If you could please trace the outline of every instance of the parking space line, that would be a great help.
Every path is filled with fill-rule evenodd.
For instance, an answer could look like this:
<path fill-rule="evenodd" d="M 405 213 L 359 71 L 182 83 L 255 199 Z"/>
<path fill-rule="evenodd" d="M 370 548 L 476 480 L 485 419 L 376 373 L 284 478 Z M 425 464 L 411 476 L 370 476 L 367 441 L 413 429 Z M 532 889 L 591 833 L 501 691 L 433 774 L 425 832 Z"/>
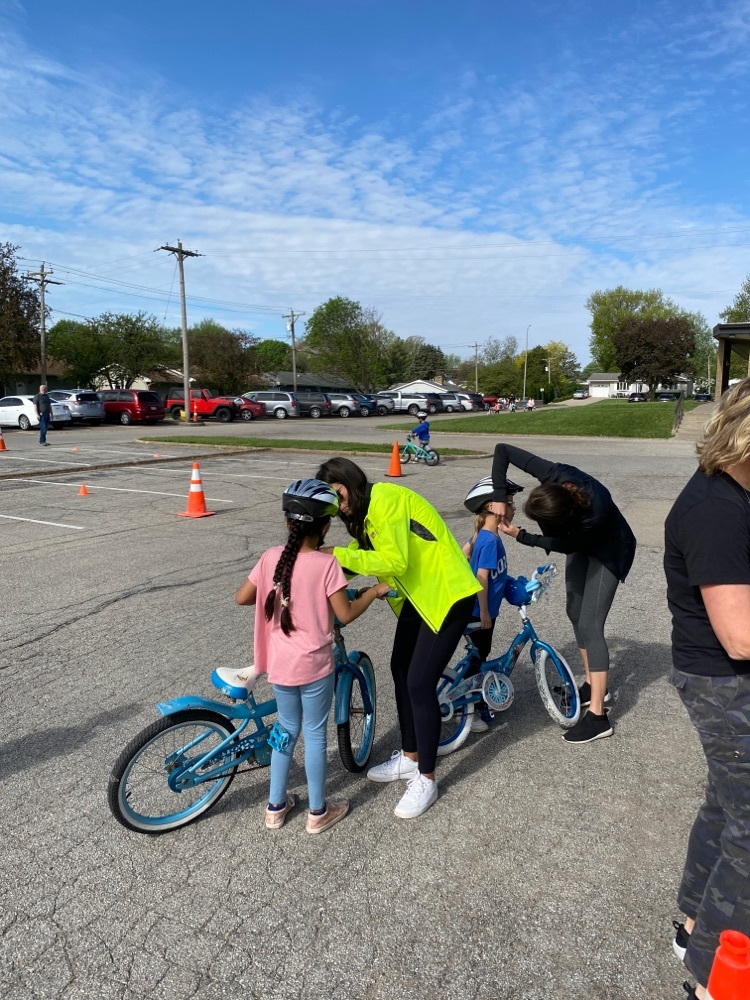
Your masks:
<path fill-rule="evenodd" d="M 60 464 L 62 460 L 57 456 L 49 458 L 38 458 L 34 459 L 18 453 L 10 454 L 6 454 L 2 461 L 13 460 L 31 462 L 36 462 L 48 464 Z M 63 464 L 74 466 L 87 467 L 91 467 L 91 463 L 85 463 L 65 460 Z"/>
<path fill-rule="evenodd" d="M 41 520 L 27 518 L 0 514 L 0 518 L 32 523 L 49 526 L 65 528 L 75 530 L 84 530 L 83 526 L 75 526 L 62 523 L 53 522 L 49 522 Z"/>
<path fill-rule="evenodd" d="M 136 450 L 124 449 L 105 449 L 92 447 L 80 446 L 78 450 L 82 452 L 90 452 L 98 454 L 136 455 L 146 458 L 151 457 L 150 453 L 147 456 L 145 449 Z M 174 458 L 178 456 L 161 454 L 161 458 Z"/>
<path fill-rule="evenodd" d="M 188 494 L 178 494 L 159 491 L 144 490 L 128 488 L 119 488 L 91 485 L 87 484 L 88 491 L 98 490 L 146 494 L 151 495 L 159 495 L 179 498 L 183 499 L 187 498 Z M 37 484 L 44 486 L 63 486 L 75 488 L 80 484 L 76 483 L 51 482 L 49 481 L 17 478 L 14 482 Z M 217 503 L 221 502 L 230 504 L 236 501 L 212 497 L 205 497 L 206 501 Z"/>

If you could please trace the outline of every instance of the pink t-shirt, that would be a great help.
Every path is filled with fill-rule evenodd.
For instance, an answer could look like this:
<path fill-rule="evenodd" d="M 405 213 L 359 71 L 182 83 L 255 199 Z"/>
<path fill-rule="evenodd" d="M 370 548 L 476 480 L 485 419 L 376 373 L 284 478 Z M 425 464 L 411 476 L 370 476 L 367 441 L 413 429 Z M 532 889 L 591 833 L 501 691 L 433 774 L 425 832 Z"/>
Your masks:
<path fill-rule="evenodd" d="M 257 589 L 254 647 L 256 673 L 267 673 L 270 683 L 293 686 L 306 684 L 326 676 L 333 669 L 332 648 L 333 613 L 327 597 L 346 586 L 346 579 L 339 563 L 332 555 L 316 551 L 299 552 L 292 572 L 289 604 L 294 628 L 289 636 L 285 635 L 280 626 L 281 603 L 277 597 L 272 621 L 265 620 L 264 606 L 267 594 L 272 589 L 274 572 L 283 550 L 280 545 L 266 551 L 248 576 Z"/>

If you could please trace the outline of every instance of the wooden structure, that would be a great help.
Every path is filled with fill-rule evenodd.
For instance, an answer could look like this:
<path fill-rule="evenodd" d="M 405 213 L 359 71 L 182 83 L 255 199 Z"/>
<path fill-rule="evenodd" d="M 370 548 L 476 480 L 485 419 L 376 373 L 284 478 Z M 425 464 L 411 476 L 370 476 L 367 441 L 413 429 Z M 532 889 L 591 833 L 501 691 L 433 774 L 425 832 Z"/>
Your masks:
<path fill-rule="evenodd" d="M 713 329 L 713 336 L 718 340 L 717 357 L 717 368 L 715 392 L 715 398 L 718 399 L 728 387 L 730 376 L 730 362 L 733 354 L 742 358 L 747 368 L 747 373 L 750 377 L 750 322 L 740 323 L 718 324 Z"/>

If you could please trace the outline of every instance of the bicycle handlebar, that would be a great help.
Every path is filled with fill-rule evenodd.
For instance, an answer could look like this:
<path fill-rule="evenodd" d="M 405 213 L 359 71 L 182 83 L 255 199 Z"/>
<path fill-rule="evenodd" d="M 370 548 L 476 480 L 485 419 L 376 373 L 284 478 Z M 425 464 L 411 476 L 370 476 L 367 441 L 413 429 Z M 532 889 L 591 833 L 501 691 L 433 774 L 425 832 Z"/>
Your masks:
<path fill-rule="evenodd" d="M 532 604 L 536 602 L 550 589 L 553 580 L 557 572 L 556 564 L 552 563 L 537 567 L 526 586 L 527 591 L 530 595 Z"/>

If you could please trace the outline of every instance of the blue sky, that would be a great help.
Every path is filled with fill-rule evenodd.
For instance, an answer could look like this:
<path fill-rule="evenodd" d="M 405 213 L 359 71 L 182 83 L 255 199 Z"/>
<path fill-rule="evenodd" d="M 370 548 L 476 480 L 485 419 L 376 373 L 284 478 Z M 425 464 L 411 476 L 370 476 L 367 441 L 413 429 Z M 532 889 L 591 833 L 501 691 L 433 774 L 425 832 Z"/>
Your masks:
<path fill-rule="evenodd" d="M 267 337 L 286 337 L 282 312 L 311 310 L 332 295 L 345 295 L 380 311 L 384 323 L 402 337 L 416 335 L 464 357 L 489 336 L 523 338 L 531 323 L 530 345 L 561 339 L 588 361 L 588 295 L 607 287 L 657 288 L 714 324 L 750 270 L 750 128 L 750 1 L 493 3 L 410 0 L 315 0 L 268 3 L 134 0 L 116 10 L 81 0 L 0 0 L 0 240 L 19 244 L 24 269 L 45 260 L 62 284 L 48 290 L 52 319 L 145 309 L 173 326 L 180 322 L 174 257 L 155 248 L 178 240 L 205 256 L 186 262 L 189 323 L 205 317 Z"/>

